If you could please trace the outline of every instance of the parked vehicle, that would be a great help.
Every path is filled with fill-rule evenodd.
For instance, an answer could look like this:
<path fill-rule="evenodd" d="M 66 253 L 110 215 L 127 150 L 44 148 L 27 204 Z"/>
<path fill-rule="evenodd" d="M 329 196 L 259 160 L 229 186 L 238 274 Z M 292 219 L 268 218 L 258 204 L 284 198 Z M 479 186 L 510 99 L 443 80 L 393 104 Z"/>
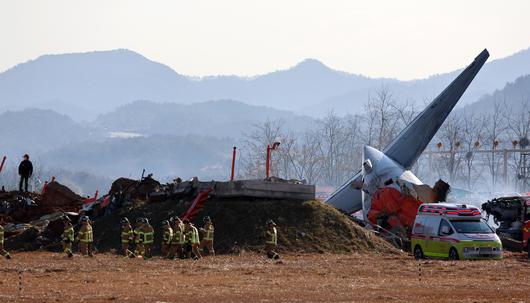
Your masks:
<path fill-rule="evenodd" d="M 481 216 L 481 211 L 475 207 L 470 207 L 460 204 L 438 203 L 430 203 L 419 206 L 415 221 L 411 237 L 411 247 L 416 259 L 421 259 L 426 257 L 445 258 L 453 260 L 464 259 L 498 259 L 502 257 L 502 243 L 497 235 Z"/>
<path fill-rule="evenodd" d="M 488 217 L 493 216 L 494 223 L 499 225 L 496 231 L 504 246 L 508 249 L 518 251 L 527 251 L 529 259 L 530 257 L 530 247 L 529 243 L 530 233 L 530 196 L 526 195 L 527 196 L 516 196 L 496 198 L 482 204 L 482 208 L 486 213 Z"/>

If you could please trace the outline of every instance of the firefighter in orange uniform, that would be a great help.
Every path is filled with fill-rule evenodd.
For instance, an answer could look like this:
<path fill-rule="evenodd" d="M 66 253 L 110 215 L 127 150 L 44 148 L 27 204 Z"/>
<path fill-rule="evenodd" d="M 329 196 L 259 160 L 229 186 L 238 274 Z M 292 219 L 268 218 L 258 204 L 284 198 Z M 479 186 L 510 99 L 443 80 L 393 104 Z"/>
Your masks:
<path fill-rule="evenodd" d="M 164 257 L 168 258 L 170 257 L 169 255 L 171 243 L 173 239 L 173 230 L 168 220 L 166 220 L 162 222 L 163 230 L 163 237 L 162 241 L 161 252 Z"/>
<path fill-rule="evenodd" d="M 188 258 L 191 258 L 192 252 L 194 256 L 194 259 L 198 259 L 202 258 L 199 248 L 200 243 L 199 234 L 197 228 L 187 219 L 186 218 L 183 222 L 185 226 L 186 248 L 186 253 Z"/>
<path fill-rule="evenodd" d="M 265 248 L 267 256 L 272 259 L 279 259 L 280 255 L 276 252 L 277 244 L 277 232 L 276 225 L 270 218 L 267 222 L 266 235 L 266 243 Z"/>
<path fill-rule="evenodd" d="M 121 219 L 121 240 L 122 252 L 125 257 L 132 257 L 130 256 L 134 253 L 129 249 L 132 244 L 133 244 L 134 240 L 133 228 L 132 227 L 127 217 L 125 217 Z"/>
<path fill-rule="evenodd" d="M 200 230 L 203 236 L 202 240 L 201 241 L 200 248 L 203 252 L 205 248 L 208 250 L 208 254 L 215 255 L 214 246 L 214 227 L 211 218 L 207 216 L 203 218 L 204 225 Z"/>
<path fill-rule="evenodd" d="M 72 224 L 68 216 L 65 215 L 63 218 L 64 227 L 62 237 L 62 244 L 64 253 L 66 253 L 69 258 L 73 258 L 72 248 L 72 244 L 75 240 L 74 233 L 74 229 Z"/>
<path fill-rule="evenodd" d="M 151 249 L 154 242 L 154 228 L 149 224 L 149 220 L 146 218 L 144 218 L 141 230 L 143 236 L 144 254 L 143 256 L 145 260 L 152 258 Z"/>
<path fill-rule="evenodd" d="M 144 255 L 144 251 L 143 236 L 142 230 L 143 218 L 138 218 L 136 219 L 135 224 L 135 228 L 133 231 L 133 237 L 135 245 L 135 250 L 133 255 L 131 255 L 131 258 L 138 257 L 140 257 Z"/>
<path fill-rule="evenodd" d="M 185 243 L 185 228 L 183 223 L 179 217 L 175 217 L 170 219 L 171 223 L 173 223 L 173 238 L 171 241 L 169 256 L 170 259 L 174 259 L 176 257 L 182 258 L 184 255 L 183 250 Z"/>
<path fill-rule="evenodd" d="M 92 226 L 91 226 L 89 218 L 87 216 L 83 216 L 81 219 L 81 227 L 78 233 L 77 237 L 77 241 L 79 241 L 79 249 L 82 255 L 91 257 L 93 256 L 92 252 L 93 234 Z"/>

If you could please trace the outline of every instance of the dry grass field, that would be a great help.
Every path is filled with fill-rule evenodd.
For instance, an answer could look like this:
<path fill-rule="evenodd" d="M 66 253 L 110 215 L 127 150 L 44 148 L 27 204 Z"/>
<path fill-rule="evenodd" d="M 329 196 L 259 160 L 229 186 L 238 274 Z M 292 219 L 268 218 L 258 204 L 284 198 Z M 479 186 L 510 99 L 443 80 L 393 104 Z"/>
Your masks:
<path fill-rule="evenodd" d="M 232 256 L 207 257 L 199 261 L 187 260 L 171 261 L 157 258 L 147 261 L 139 259 L 126 259 L 110 254 L 100 254 L 92 258 L 76 256 L 69 260 L 61 254 L 45 252 L 15 253 L 12 260 L 0 259 L 0 302 L 215 302 L 530 302 L 530 264 L 523 255 L 509 254 L 501 261 L 457 261 L 425 260 L 420 263 L 405 255 L 345 254 L 290 254 L 283 256 L 283 263 L 276 263 L 254 253 Z M 22 289 L 19 291 L 19 278 L 22 278 Z"/>

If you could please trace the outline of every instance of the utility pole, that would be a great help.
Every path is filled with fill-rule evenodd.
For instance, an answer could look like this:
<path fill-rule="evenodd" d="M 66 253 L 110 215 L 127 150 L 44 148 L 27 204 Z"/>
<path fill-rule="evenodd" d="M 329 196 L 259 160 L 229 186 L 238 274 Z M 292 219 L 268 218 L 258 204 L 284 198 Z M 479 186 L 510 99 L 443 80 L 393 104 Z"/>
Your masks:
<path fill-rule="evenodd" d="M 270 176 L 271 157 L 271 152 L 278 149 L 280 142 L 278 141 L 273 143 L 272 147 L 269 145 L 267 145 L 266 160 L 266 178 L 269 178 Z"/>
<path fill-rule="evenodd" d="M 508 187 L 508 172 L 507 174 L 508 168 L 508 151 L 509 150 L 505 149 L 503 151 L 503 182 L 505 189 Z"/>
<path fill-rule="evenodd" d="M 232 161 L 231 170 L 231 176 L 230 181 L 234 181 L 235 173 L 235 167 L 236 155 L 236 151 L 237 147 L 234 146 L 233 149 Z"/>

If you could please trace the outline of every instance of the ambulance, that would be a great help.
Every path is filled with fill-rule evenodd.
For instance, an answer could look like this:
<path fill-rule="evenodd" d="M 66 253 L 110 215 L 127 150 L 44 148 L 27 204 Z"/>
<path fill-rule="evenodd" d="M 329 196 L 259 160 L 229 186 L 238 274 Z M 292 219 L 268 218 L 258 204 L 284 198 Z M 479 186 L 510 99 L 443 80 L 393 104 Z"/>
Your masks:
<path fill-rule="evenodd" d="M 499 238 L 491 227 L 481 218 L 481 212 L 478 208 L 461 204 L 436 203 L 420 204 L 414 223 L 411 238 L 411 247 L 415 258 L 422 259 L 426 257 L 441 258 L 445 258 L 453 260 L 464 259 L 500 259 L 502 256 L 502 245 Z"/>

